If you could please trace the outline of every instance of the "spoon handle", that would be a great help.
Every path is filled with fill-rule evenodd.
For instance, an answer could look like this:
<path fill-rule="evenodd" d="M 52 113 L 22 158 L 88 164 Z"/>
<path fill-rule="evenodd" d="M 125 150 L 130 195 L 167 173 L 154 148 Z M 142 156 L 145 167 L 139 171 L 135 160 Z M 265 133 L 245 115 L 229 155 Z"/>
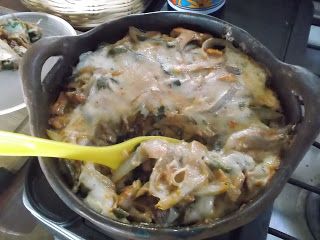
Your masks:
<path fill-rule="evenodd" d="M 144 141 L 152 139 L 160 139 L 175 143 L 180 141 L 175 139 L 158 136 L 143 136 L 134 138 L 116 145 L 102 147 L 84 146 L 40 138 L 24 135 L 22 134 L 0 131 L 0 155 L 7 156 L 36 156 L 62 158 L 86 161 L 101 164 L 109 167 L 115 169 L 120 165 L 123 160 L 125 160 L 138 144 Z"/>
<path fill-rule="evenodd" d="M 33 156 L 52 157 L 86 161 L 93 162 L 105 165 L 114 169 L 121 163 L 121 159 L 116 156 L 122 155 L 118 153 L 121 149 L 118 147 L 99 147 L 83 146 L 40 138 L 25 135 L 21 134 L 2 131 L 0 131 L 0 155 L 7 156 Z"/>
<path fill-rule="evenodd" d="M 55 141 L 41 138 L 34 137 L 21 134 L 8 132 L 4 131 L 0 131 L 0 155 L 7 156 L 34 156 L 57 157 L 66 157 L 66 154 L 70 153 L 70 150 L 75 151 L 78 146 L 76 145 L 60 142 Z"/>

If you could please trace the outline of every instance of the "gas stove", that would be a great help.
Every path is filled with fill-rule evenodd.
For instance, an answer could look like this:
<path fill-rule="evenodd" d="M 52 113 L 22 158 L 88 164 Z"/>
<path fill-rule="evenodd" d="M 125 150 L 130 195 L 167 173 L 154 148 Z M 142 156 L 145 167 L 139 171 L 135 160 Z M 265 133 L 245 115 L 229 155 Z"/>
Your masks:
<path fill-rule="evenodd" d="M 252 0 L 227 0 L 226 4 L 215 16 L 241 27 L 249 32 L 266 46 L 280 59 L 286 62 L 303 66 L 320 75 L 320 26 L 320 2 L 314 2 L 314 7 L 311 1 L 301 0 L 270 0 L 266 1 Z M 245 226 L 224 235 L 210 240 L 241 240 L 248 239 L 261 240 L 265 239 L 270 240 L 283 239 L 320 240 L 320 135 L 288 182 L 283 190 L 274 203 L 270 203 L 270 208 L 252 222 Z M 47 227 L 57 239 L 98 239 L 111 239 L 89 222 L 78 215 L 67 207 L 52 190 L 41 171 L 36 159 L 30 161 L 26 177 L 23 199 L 24 205 L 32 214 L 36 218 Z M 154 1 L 147 11 L 171 10 L 164 1 Z"/>

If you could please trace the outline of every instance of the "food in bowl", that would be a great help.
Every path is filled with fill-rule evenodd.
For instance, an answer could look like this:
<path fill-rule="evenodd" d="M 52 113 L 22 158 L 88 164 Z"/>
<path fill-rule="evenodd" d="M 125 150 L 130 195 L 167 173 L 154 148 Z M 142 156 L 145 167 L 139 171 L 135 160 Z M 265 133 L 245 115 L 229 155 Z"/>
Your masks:
<path fill-rule="evenodd" d="M 31 45 L 33 43 L 40 39 L 42 35 L 41 29 L 35 24 L 23 21 L 17 18 L 11 18 L 0 23 L 0 70 L 14 70 L 18 69 L 19 63 L 22 57 L 27 50 Z"/>
<path fill-rule="evenodd" d="M 72 181 L 73 191 L 78 194 L 89 207 L 106 216 L 119 221 L 153 224 L 160 226 L 180 226 L 211 222 L 236 210 L 249 201 L 266 186 L 280 165 L 282 151 L 290 139 L 290 128 L 287 124 L 278 99 L 274 92 L 267 86 L 268 72 L 260 65 L 226 40 L 214 38 L 209 34 L 201 33 L 182 28 L 173 28 L 169 35 L 153 31 L 145 32 L 130 26 L 127 36 L 113 44 L 103 44 L 95 51 L 82 54 L 69 82 L 64 88 L 51 108 L 48 135 L 51 139 L 85 145 L 111 145 L 136 136 L 145 135 L 161 135 L 182 139 L 182 143 L 174 144 L 159 140 L 144 141 L 133 153 L 129 153 L 126 161 L 116 170 L 98 165 L 76 161 L 66 161 Z"/>

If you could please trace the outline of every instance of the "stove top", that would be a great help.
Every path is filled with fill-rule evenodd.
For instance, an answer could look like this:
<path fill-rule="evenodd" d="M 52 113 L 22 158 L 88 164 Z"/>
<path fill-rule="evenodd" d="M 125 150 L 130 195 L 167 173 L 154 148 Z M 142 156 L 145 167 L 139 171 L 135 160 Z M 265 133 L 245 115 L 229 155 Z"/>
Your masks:
<path fill-rule="evenodd" d="M 293 64 L 304 66 L 320 76 L 320 46 L 316 45 L 308 46 L 309 33 L 311 24 L 316 24 L 320 25 L 320 5 L 319 0 L 313 3 L 311 0 L 270 0 L 266 1 L 252 0 L 227 0 L 225 6 L 217 12 L 210 15 L 221 19 L 242 28 L 247 31 L 261 42 L 274 53 L 276 57 L 283 61 Z M 165 0 L 157 0 L 146 11 L 163 11 L 172 10 Z M 319 11 L 313 15 L 314 9 Z"/>
<path fill-rule="evenodd" d="M 270 0 L 266 1 L 252 0 L 227 0 L 226 5 L 212 16 L 221 18 L 246 30 L 260 41 L 267 47 L 280 59 L 288 63 L 302 65 L 320 76 L 320 49 L 316 42 L 320 37 L 315 32 L 310 33 L 309 46 L 308 41 L 310 25 L 320 25 L 320 20 L 313 18 L 313 6 L 311 1 L 303 0 Z M 320 136 L 305 157 L 282 192 L 274 203 L 270 203 L 270 208 L 250 224 L 212 240 L 236 240 L 249 239 L 262 240 L 266 239 L 270 240 L 283 239 L 320 240 L 320 170 Z M 31 160 L 25 183 L 25 190 L 23 196 L 23 201 L 28 210 L 39 220 L 59 239 L 111 239 L 89 222 L 70 210 L 58 197 L 52 190 L 41 171 L 36 160 Z M 154 2 L 146 11 L 171 10 L 167 5 L 165 0 L 152 1 Z"/>

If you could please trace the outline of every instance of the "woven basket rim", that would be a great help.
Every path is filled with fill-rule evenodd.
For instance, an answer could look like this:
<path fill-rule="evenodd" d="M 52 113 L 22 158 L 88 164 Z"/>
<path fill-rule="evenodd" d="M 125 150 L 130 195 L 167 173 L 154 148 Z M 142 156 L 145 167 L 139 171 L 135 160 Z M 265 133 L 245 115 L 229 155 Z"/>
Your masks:
<path fill-rule="evenodd" d="M 102 23 L 131 14 L 143 12 L 147 8 L 151 2 L 157 0 L 90 0 L 92 1 L 79 0 L 21 0 L 22 4 L 23 4 L 28 8 L 33 11 L 40 11 L 49 13 L 60 17 L 68 21 L 72 25 L 77 28 L 91 28 L 96 26 Z M 83 5 L 79 7 L 79 2 L 83 3 Z M 71 8 L 76 5 L 76 2 L 77 4 L 76 8 Z M 111 7 L 110 3 L 114 3 Z"/>

